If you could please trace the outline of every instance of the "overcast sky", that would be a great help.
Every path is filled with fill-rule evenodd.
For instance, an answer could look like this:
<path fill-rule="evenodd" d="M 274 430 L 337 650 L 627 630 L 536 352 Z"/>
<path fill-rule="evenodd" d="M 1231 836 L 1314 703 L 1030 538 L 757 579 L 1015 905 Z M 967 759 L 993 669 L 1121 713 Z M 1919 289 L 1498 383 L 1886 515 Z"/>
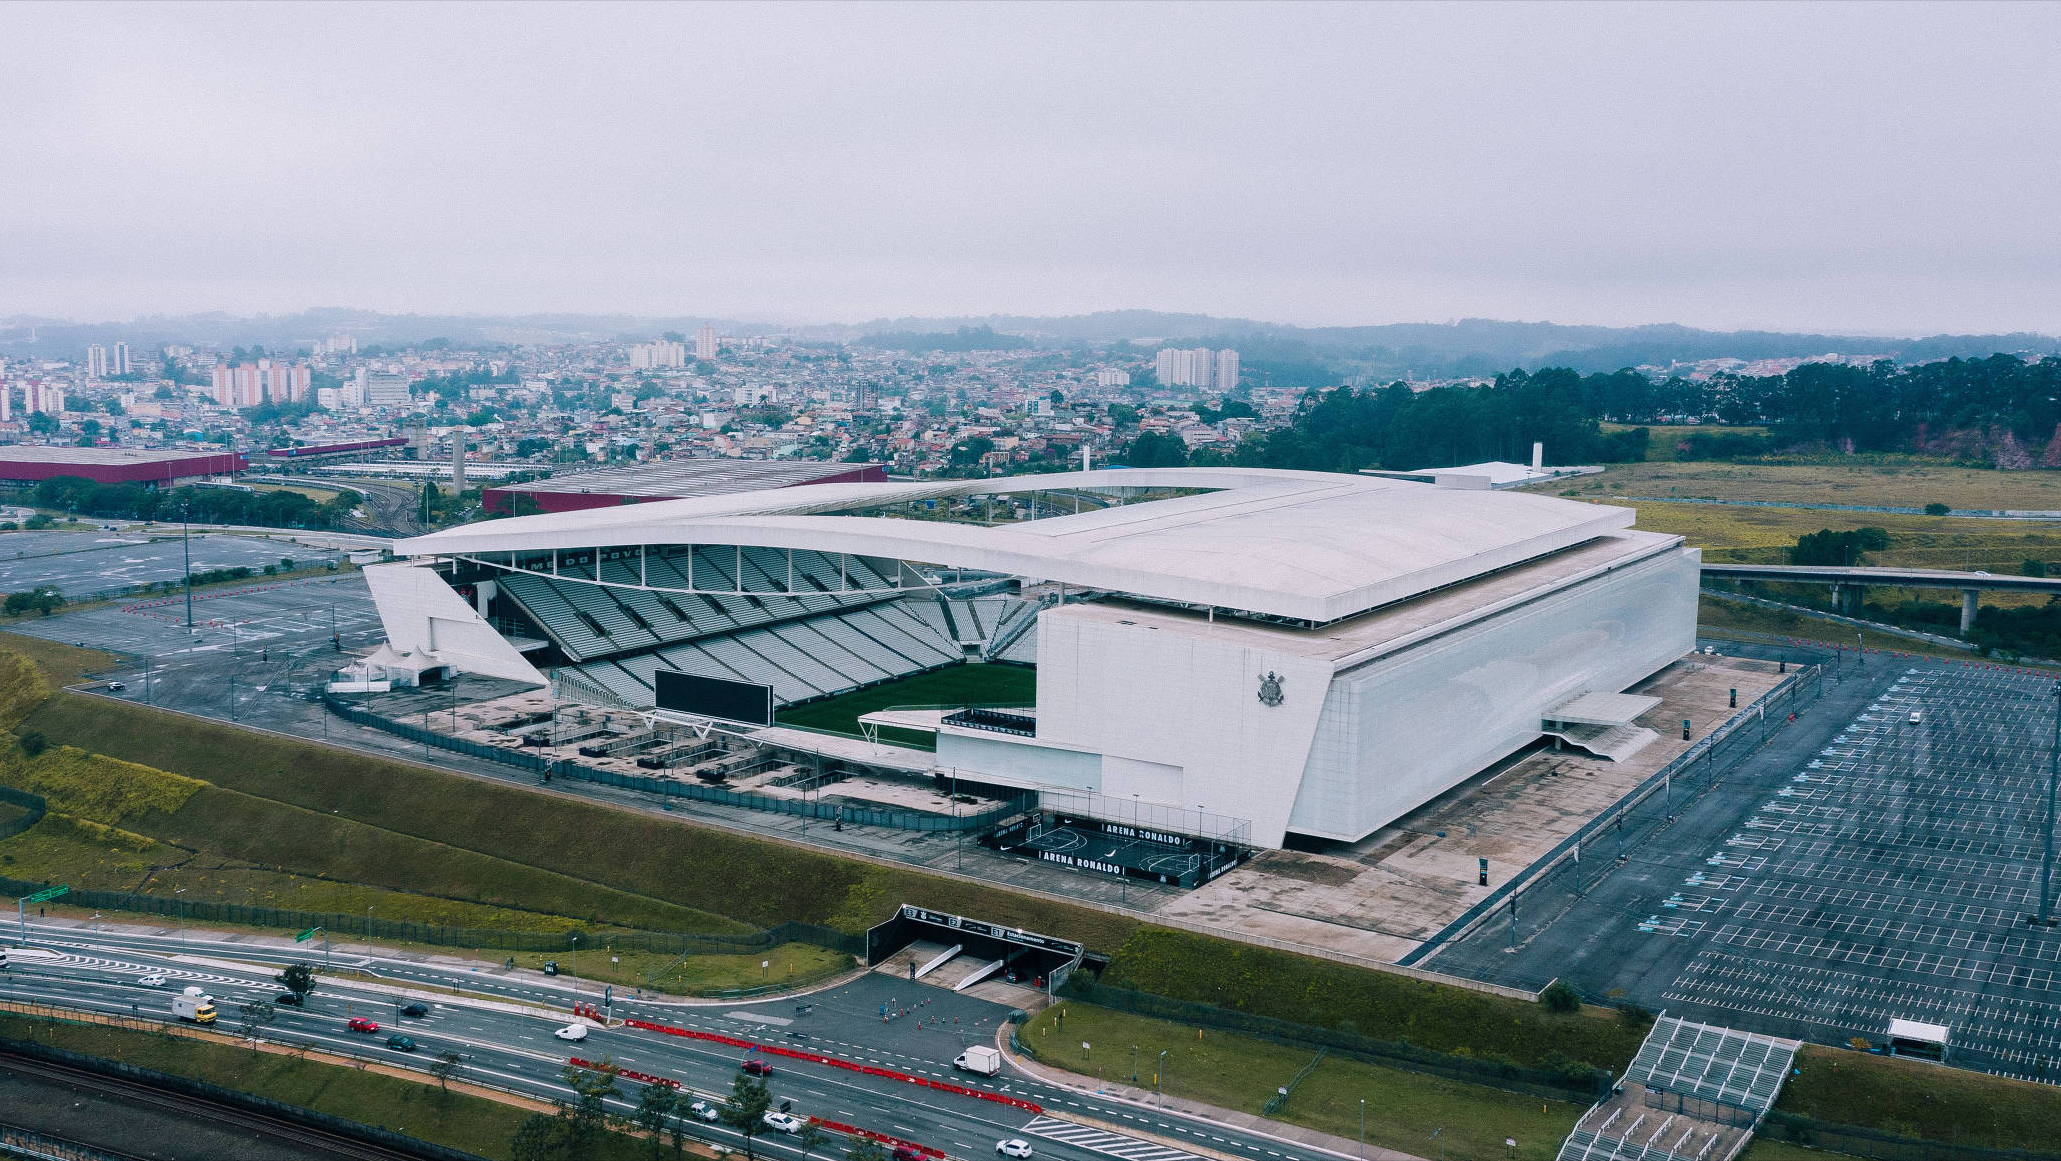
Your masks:
<path fill-rule="evenodd" d="M 1058 5 L 40 5 L 0 4 L 0 312 L 105 320 L 155 312 L 288 312 L 323 304 L 424 312 L 617 311 L 828 323 L 908 314 L 1063 313 L 1138 307 L 1322 324 L 1493 318 L 1908 333 L 2060 328 L 2061 6 L 2051 5 Z"/>

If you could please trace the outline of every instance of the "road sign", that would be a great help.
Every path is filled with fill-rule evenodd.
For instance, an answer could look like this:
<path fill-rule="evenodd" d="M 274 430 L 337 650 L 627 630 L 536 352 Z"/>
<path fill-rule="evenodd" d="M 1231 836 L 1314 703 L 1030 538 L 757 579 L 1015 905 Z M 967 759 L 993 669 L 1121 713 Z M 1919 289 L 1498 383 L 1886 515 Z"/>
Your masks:
<path fill-rule="evenodd" d="M 57 885 L 26 897 L 22 902 L 27 903 L 38 903 L 57 898 L 68 893 L 69 889 L 68 885 Z"/>
<path fill-rule="evenodd" d="M 612 1006 L 612 985 L 606 985 L 604 992 L 604 1005 Z"/>
<path fill-rule="evenodd" d="M 311 928 L 296 934 L 295 939 L 297 943 L 302 943 L 310 940 L 322 929 L 316 928 Z"/>

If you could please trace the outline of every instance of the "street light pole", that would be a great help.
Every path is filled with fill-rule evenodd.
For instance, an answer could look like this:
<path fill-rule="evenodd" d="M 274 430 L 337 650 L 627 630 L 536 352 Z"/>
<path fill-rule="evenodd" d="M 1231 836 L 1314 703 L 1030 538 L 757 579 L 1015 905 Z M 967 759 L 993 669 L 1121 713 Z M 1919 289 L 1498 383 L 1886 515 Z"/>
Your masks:
<path fill-rule="evenodd" d="M 1155 1084 L 1158 1095 L 1163 1101 L 1163 1085 L 1164 1061 L 1169 1051 L 1163 1049 L 1160 1053 L 1155 1075 Z"/>
<path fill-rule="evenodd" d="M 180 911 L 180 938 L 183 945 L 185 941 L 184 902 L 183 898 L 186 888 L 174 888 L 175 896 L 178 900 Z"/>
<path fill-rule="evenodd" d="M 1360 1151 L 1363 1158 L 1366 1152 L 1365 1121 L 1365 1098 L 1359 1098 L 1359 1131 Z"/>
<path fill-rule="evenodd" d="M 183 502 L 180 507 L 182 519 L 182 550 L 184 554 L 186 625 L 190 632 L 193 627 L 192 573 L 190 555 L 190 532 L 188 520 L 188 506 Z"/>

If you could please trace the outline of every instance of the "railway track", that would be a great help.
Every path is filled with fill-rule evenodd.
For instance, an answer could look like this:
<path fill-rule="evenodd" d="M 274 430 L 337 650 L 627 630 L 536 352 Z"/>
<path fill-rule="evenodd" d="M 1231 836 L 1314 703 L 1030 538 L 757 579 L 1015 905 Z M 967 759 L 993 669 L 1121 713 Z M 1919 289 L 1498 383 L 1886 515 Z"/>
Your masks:
<path fill-rule="evenodd" d="M 432 1154 L 371 1142 L 303 1123 L 284 1116 L 273 1116 L 233 1104 L 154 1087 L 143 1080 L 109 1075 L 91 1069 L 27 1057 L 0 1049 L 0 1070 L 87 1089 L 133 1105 L 154 1108 L 188 1118 L 203 1117 L 216 1124 L 244 1129 L 306 1152 L 306 1156 L 354 1161 L 420 1161 L 427 1156 L 454 1157 L 460 1154 L 442 1151 Z M 103 1152 L 122 1153 L 120 1149 L 94 1145 Z"/>

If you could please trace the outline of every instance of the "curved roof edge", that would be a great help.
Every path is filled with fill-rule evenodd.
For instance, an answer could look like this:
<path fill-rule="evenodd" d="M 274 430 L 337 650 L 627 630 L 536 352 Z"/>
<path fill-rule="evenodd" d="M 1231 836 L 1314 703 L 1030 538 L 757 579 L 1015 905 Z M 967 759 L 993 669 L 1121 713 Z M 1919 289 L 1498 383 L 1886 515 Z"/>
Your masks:
<path fill-rule="evenodd" d="M 466 555 L 644 545 L 727 544 L 865 555 L 1000 572 L 1164 599 L 1326 622 L 1506 567 L 1630 526 L 1633 510 L 1520 493 L 1465 491 L 1366 476 L 1240 468 L 1113 469 L 992 479 L 816 485 L 487 521 L 397 542 L 401 556 Z M 1208 489 L 1200 494 L 997 526 L 823 513 L 887 503 L 1079 488 Z"/>

